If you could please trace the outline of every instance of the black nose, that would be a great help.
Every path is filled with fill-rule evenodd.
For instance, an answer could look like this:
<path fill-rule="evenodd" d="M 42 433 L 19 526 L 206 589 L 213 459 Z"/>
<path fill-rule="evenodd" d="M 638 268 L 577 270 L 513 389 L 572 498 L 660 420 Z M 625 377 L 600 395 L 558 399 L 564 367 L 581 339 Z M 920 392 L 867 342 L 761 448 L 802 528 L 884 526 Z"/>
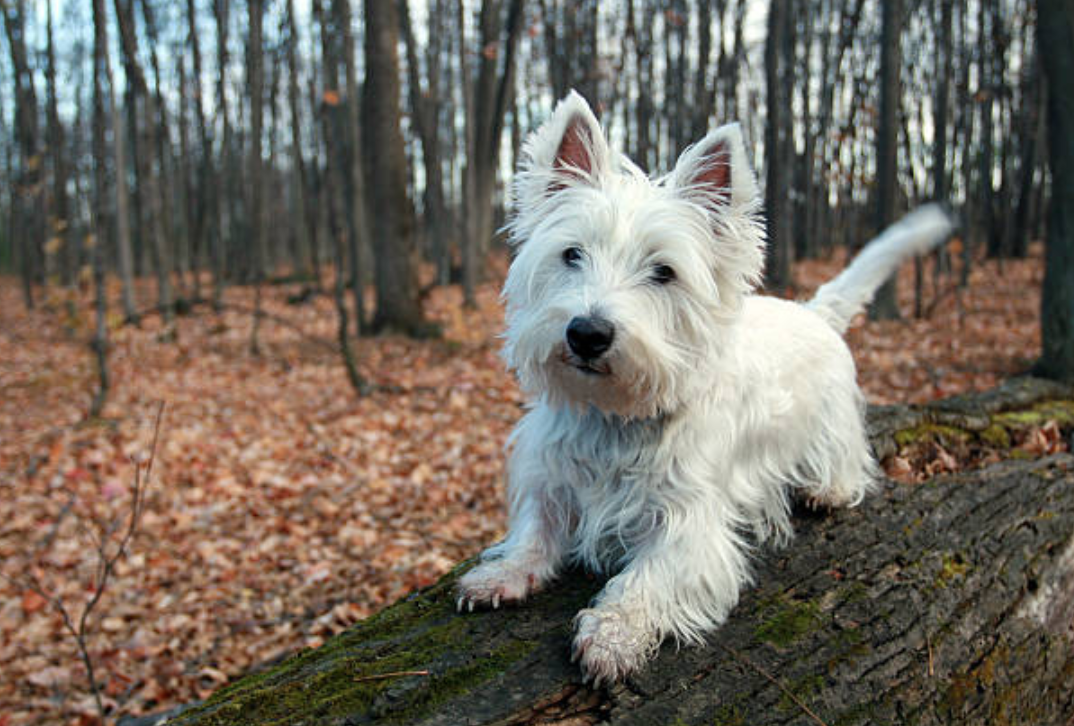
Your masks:
<path fill-rule="evenodd" d="M 589 361 L 597 359 L 611 347 L 614 338 L 615 328 L 609 321 L 599 317 L 579 317 L 572 318 L 566 329 L 566 338 L 571 351 L 584 360 Z"/>

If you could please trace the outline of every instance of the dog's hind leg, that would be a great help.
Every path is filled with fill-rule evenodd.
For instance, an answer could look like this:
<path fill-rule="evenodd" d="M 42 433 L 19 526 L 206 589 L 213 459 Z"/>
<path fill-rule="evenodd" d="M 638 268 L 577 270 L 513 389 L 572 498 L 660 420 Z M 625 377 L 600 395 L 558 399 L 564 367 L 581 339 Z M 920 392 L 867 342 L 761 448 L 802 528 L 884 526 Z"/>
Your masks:
<path fill-rule="evenodd" d="M 815 425 L 817 431 L 811 440 L 801 469 L 803 474 L 799 483 L 808 504 L 814 507 L 841 507 L 857 505 L 874 486 L 877 468 L 868 439 L 863 418 L 860 394 L 856 387 L 849 389 L 833 388 Z"/>

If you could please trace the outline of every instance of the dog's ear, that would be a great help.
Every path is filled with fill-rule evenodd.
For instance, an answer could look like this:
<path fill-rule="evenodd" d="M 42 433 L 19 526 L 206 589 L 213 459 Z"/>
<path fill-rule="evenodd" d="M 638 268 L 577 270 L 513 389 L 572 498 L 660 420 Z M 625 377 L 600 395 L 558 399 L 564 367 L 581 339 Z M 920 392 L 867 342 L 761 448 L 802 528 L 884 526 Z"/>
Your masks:
<path fill-rule="evenodd" d="M 747 155 L 740 126 L 736 123 L 720 127 L 711 132 L 681 155 L 671 176 L 671 184 L 681 194 L 714 211 L 729 208 L 739 210 L 755 207 L 760 201 L 759 189 Z"/>
<path fill-rule="evenodd" d="M 597 186 L 609 167 L 610 152 L 600 125 L 585 99 L 575 91 L 571 92 L 557 104 L 550 118 L 528 138 L 524 150 L 522 175 L 526 188 L 525 193 L 544 196 L 579 183 Z"/>
<path fill-rule="evenodd" d="M 761 198 L 757 182 L 747 155 L 740 127 L 735 123 L 716 129 L 682 154 L 667 182 L 673 193 L 703 209 L 714 232 L 713 239 L 718 258 L 716 268 L 717 288 L 731 299 L 739 299 L 760 283 L 765 245 L 764 228 L 760 218 Z"/>
<path fill-rule="evenodd" d="M 553 191 L 566 187 L 569 179 L 575 179 L 582 182 L 591 181 L 597 177 L 603 160 L 598 155 L 600 150 L 597 145 L 604 140 L 599 127 L 594 127 L 595 120 L 587 117 L 586 113 L 576 113 L 568 119 L 552 163 L 552 171 L 556 177 L 550 185 Z"/>

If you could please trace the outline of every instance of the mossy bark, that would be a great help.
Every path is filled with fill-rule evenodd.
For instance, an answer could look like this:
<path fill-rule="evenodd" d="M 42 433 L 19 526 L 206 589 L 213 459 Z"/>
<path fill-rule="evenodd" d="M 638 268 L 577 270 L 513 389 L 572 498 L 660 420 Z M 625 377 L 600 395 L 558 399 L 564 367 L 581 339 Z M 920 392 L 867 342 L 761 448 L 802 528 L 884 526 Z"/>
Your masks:
<path fill-rule="evenodd" d="M 1032 426 L 1038 426 L 1052 420 L 1068 430 L 1074 426 L 1074 387 L 1042 379 L 1026 377 L 1010 379 L 997 388 L 981 393 L 957 396 L 923 405 L 870 406 L 867 415 L 871 440 L 878 458 L 882 460 L 898 453 L 905 447 L 929 438 L 956 447 L 973 446 L 1001 450 L 1011 447 L 1012 435 Z"/>
<path fill-rule="evenodd" d="M 821 515 L 801 512 L 796 539 L 786 549 L 760 551 L 755 562 L 756 583 L 706 647 L 678 649 L 666 643 L 651 666 L 625 683 L 594 691 L 584 685 L 568 654 L 572 617 L 600 587 L 600 582 L 575 571 L 525 605 L 498 611 L 456 614 L 453 586 L 465 563 L 432 587 L 394 605 L 320 647 L 238 681 L 172 719 L 170 724 L 573 724 L 834 724 L 1061 723 L 1074 711 L 1074 551 L 1069 542 L 1074 524 L 1074 457 L 1064 454 L 1036 461 L 1014 461 L 913 486 L 889 482 L 858 508 Z M 913 408 L 892 408 L 870 412 L 873 431 L 894 443 L 897 432 L 925 424 L 983 433 L 1004 412 L 1031 410 L 1046 401 L 1073 400 L 1069 390 L 1023 380 L 984 395 Z"/>

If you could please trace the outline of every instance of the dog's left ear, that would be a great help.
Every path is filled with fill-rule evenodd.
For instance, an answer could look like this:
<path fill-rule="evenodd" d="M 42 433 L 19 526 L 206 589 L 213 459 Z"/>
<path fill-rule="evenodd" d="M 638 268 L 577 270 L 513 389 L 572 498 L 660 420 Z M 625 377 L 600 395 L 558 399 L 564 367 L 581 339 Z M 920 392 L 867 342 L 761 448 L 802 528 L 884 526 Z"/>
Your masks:
<path fill-rule="evenodd" d="M 671 175 L 671 185 L 682 195 L 714 211 L 729 208 L 740 210 L 756 207 L 760 200 L 759 189 L 746 152 L 740 126 L 736 123 L 722 126 L 712 131 L 699 142 L 686 150 L 680 157 Z"/>

